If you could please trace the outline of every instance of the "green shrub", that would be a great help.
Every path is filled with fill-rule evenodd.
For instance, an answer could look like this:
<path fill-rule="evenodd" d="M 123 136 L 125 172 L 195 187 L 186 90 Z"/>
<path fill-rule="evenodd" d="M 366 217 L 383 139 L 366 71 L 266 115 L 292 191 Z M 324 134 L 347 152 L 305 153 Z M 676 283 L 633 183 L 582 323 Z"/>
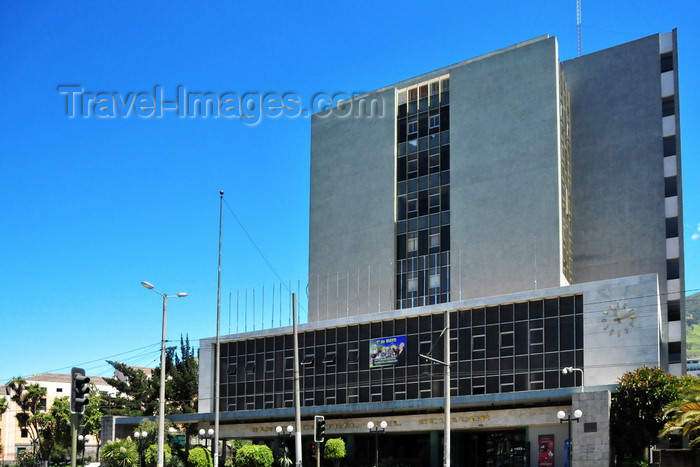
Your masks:
<path fill-rule="evenodd" d="M 331 460 L 336 467 L 340 465 L 341 460 L 346 456 L 346 452 L 345 443 L 342 438 L 331 438 L 326 441 L 324 448 L 323 458 L 327 460 Z"/>
<path fill-rule="evenodd" d="M 102 457 L 105 461 L 108 467 L 135 467 L 139 465 L 139 457 L 137 447 L 135 443 L 128 437 L 125 439 L 119 439 L 106 443 L 102 450 Z"/>
<path fill-rule="evenodd" d="M 265 445 L 249 445 L 247 446 L 243 446 L 238 449 L 236 453 L 235 462 L 235 467 L 271 467 L 274 461 L 273 454 L 270 448 Z"/>
<path fill-rule="evenodd" d="M 152 444 L 145 449 L 144 454 L 144 461 L 146 466 L 150 467 L 154 467 L 157 465 L 158 457 L 158 444 Z M 171 461 L 171 449 L 169 445 L 165 444 L 164 447 L 164 465 L 169 465 Z"/>
<path fill-rule="evenodd" d="M 196 446 L 190 449 L 188 457 L 188 464 L 192 467 L 209 467 L 213 465 L 212 459 L 210 451 L 200 446 Z"/>

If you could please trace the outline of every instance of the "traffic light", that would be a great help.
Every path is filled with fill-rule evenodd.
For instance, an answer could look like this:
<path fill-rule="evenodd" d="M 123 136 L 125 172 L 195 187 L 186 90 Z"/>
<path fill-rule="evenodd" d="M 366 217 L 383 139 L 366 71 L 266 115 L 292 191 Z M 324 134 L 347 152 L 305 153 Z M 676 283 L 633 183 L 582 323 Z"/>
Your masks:
<path fill-rule="evenodd" d="M 88 383 L 90 382 L 90 378 L 85 376 L 85 369 L 73 367 L 71 371 L 71 390 L 70 409 L 72 414 L 82 414 L 88 402 L 87 394 L 89 393 Z"/>
<path fill-rule="evenodd" d="M 325 421 L 324 416 L 316 415 L 314 418 L 314 424 L 315 428 L 314 433 L 314 442 L 323 442 L 325 433 Z"/>

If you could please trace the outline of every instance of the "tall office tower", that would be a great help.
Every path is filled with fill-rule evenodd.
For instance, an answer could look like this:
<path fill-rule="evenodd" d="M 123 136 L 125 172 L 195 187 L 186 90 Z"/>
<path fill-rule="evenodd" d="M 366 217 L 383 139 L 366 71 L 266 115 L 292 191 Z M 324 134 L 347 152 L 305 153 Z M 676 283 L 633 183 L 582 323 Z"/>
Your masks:
<path fill-rule="evenodd" d="M 309 320 L 316 321 L 635 275 L 657 273 L 660 279 L 660 296 L 669 339 L 668 354 L 673 366 L 683 361 L 681 295 L 683 287 L 682 202 L 681 187 L 676 42 L 675 32 L 652 36 L 560 63 L 556 38 L 541 37 L 357 96 L 346 104 L 312 118 L 310 226 Z"/>

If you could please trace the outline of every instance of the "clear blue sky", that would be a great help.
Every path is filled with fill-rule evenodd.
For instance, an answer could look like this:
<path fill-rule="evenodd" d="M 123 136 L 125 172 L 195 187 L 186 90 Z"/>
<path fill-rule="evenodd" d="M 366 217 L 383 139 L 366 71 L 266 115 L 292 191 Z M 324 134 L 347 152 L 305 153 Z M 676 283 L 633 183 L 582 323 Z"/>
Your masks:
<path fill-rule="evenodd" d="M 303 300 L 307 274 L 310 119 L 302 116 L 265 118 L 253 126 L 232 118 L 181 118 L 173 111 L 143 119 L 133 111 L 128 118 L 67 117 L 66 96 L 58 86 L 78 86 L 86 92 L 115 94 L 127 101 L 130 92 L 154 94 L 159 86 L 165 100 L 175 100 L 179 85 L 192 92 L 297 94 L 305 107 L 315 94 L 368 91 L 547 33 L 558 38 L 562 60 L 577 56 L 576 1 L 402 2 L 182 2 L 21 2 L 0 0 L 0 190 L 2 226 L 0 235 L 0 384 L 14 377 L 50 371 L 68 372 L 71 366 L 83 366 L 92 375 L 110 375 L 107 358 L 149 367 L 158 363 L 162 298 L 138 285 L 145 279 L 167 294 L 187 292 L 190 296 L 168 301 L 168 340 L 187 334 L 192 341 L 215 335 L 219 190 L 225 190 L 222 284 L 222 332 L 236 331 L 236 294 L 255 291 L 259 310 L 263 285 L 271 307 L 270 290 L 279 280 L 301 286 Z M 678 27 L 685 209 L 686 285 L 689 294 L 700 289 L 698 272 L 700 209 L 699 174 L 700 70 L 700 3 L 691 0 L 614 2 L 582 0 L 583 52 L 588 53 Z M 229 322 L 229 293 L 234 317 Z"/>

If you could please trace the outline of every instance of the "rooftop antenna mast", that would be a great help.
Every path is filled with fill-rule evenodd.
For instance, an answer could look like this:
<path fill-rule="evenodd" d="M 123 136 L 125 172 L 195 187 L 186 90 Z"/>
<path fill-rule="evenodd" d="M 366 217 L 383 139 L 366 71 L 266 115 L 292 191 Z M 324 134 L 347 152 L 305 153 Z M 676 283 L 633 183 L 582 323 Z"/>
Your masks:
<path fill-rule="evenodd" d="M 581 0 L 576 0 L 577 20 L 577 44 L 578 56 L 581 56 L 582 52 L 582 37 L 581 14 Z"/>

